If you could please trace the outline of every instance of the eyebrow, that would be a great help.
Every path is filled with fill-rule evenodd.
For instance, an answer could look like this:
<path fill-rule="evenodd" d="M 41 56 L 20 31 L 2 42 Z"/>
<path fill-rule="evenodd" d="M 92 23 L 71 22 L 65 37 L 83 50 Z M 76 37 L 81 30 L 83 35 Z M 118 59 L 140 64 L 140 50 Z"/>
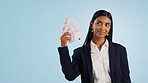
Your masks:
<path fill-rule="evenodd" d="M 103 21 L 97 20 L 98 22 L 102 22 Z M 108 22 L 107 22 L 105 23 L 112 24 Z"/>

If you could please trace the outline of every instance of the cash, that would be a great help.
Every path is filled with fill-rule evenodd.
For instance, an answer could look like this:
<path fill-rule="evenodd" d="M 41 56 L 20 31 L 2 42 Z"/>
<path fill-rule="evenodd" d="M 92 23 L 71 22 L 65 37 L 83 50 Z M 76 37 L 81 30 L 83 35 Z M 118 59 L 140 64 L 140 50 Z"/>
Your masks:
<path fill-rule="evenodd" d="M 72 40 L 67 43 L 71 43 L 82 39 L 82 31 L 80 26 L 78 22 L 77 22 L 71 18 L 65 18 L 64 25 L 62 30 L 62 34 L 66 33 L 64 32 L 68 32 L 72 35 L 70 37 L 71 39 Z"/>

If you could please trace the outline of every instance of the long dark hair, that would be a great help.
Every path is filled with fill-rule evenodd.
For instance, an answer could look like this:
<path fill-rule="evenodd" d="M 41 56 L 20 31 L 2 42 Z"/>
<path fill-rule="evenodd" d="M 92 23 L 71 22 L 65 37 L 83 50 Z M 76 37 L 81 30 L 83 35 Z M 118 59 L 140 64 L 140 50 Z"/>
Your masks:
<path fill-rule="evenodd" d="M 113 24 L 112 17 L 110 13 L 104 10 L 98 10 L 100 11 L 96 11 L 93 16 L 91 22 L 94 23 L 94 21 L 97 17 L 102 16 L 107 16 L 111 21 L 111 25 L 110 30 L 108 34 L 105 38 L 106 38 L 110 41 L 112 41 L 112 36 L 113 28 Z M 83 45 L 88 45 L 86 44 L 90 43 L 91 39 L 92 41 L 93 35 L 93 34 L 91 26 L 89 26 L 89 28 L 87 36 Z"/>

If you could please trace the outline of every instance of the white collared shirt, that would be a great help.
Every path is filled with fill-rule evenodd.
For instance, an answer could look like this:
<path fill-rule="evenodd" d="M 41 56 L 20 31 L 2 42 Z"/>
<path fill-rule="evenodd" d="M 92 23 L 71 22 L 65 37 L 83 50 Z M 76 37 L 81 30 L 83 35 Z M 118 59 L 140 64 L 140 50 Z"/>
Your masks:
<path fill-rule="evenodd" d="M 108 48 L 109 48 L 108 40 L 106 39 L 105 43 L 103 44 L 101 49 L 100 52 L 96 44 L 91 40 L 91 44 L 90 42 L 91 46 L 91 56 L 93 68 L 93 75 L 94 83 L 111 83 L 111 79 L 109 73 L 110 73 L 109 60 L 109 52 Z"/>

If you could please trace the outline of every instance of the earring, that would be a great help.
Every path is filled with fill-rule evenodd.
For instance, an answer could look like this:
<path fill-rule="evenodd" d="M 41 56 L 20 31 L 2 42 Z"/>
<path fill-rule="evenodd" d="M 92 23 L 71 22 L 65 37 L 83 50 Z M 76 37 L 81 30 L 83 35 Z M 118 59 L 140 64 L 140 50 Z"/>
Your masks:
<path fill-rule="evenodd" d="M 109 36 L 109 34 L 106 35 Z"/>
<path fill-rule="evenodd" d="M 93 28 L 91 26 L 92 30 L 91 32 L 93 32 Z"/>
<path fill-rule="evenodd" d="M 93 28 L 92 31 L 93 33 Z"/>

